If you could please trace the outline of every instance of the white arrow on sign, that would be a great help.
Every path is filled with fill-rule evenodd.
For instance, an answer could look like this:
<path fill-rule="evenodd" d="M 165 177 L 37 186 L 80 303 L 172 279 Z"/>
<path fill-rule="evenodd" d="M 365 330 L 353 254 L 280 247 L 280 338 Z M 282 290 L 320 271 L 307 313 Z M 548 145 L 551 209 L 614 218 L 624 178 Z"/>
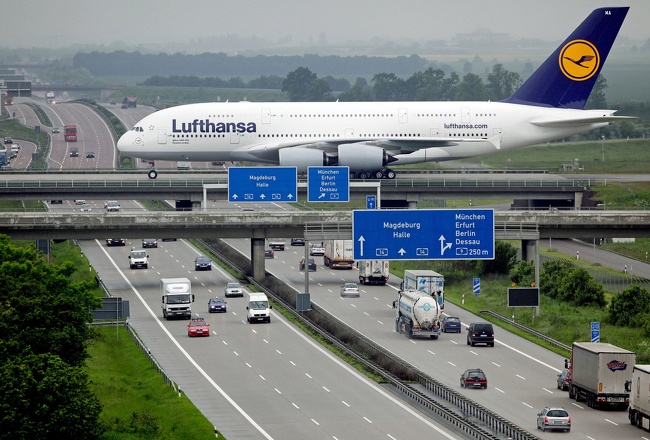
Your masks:
<path fill-rule="evenodd" d="M 292 193 L 291 195 L 290 193 L 288 196 L 289 199 L 292 199 L 293 197 Z"/>
<path fill-rule="evenodd" d="M 318 198 L 319 199 L 320 199 L 324 198 L 326 194 L 325 193 L 321 193 Z"/>
<path fill-rule="evenodd" d="M 364 254 L 364 247 L 363 249 L 364 242 L 365 240 L 363 236 L 360 236 L 358 240 L 360 244 L 360 256 L 363 256 Z"/>
<path fill-rule="evenodd" d="M 399 256 L 403 256 L 406 252 L 402 247 L 398 252 L 401 255 Z"/>
<path fill-rule="evenodd" d="M 261 194 L 260 197 L 263 201 L 265 198 L 266 198 L 264 194 Z"/>
<path fill-rule="evenodd" d="M 235 200 L 238 198 L 237 194 L 233 194 L 232 198 Z"/>
<path fill-rule="evenodd" d="M 449 243 L 445 244 L 445 238 L 442 234 L 439 239 L 440 243 L 440 248 L 441 256 L 444 255 L 444 252 L 452 247 L 452 243 Z"/>

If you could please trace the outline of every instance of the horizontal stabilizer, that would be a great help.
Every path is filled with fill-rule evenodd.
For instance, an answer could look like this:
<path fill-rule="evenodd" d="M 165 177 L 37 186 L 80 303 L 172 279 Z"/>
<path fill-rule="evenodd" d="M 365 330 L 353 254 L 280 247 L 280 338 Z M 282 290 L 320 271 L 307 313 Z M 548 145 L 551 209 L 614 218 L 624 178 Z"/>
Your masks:
<path fill-rule="evenodd" d="M 541 127 L 562 127 L 586 125 L 606 123 L 610 123 L 624 120 L 635 119 L 637 117 L 627 116 L 615 116 L 613 115 L 597 116 L 586 114 L 585 115 L 569 118 L 554 119 L 546 118 L 530 121 L 531 124 Z"/>

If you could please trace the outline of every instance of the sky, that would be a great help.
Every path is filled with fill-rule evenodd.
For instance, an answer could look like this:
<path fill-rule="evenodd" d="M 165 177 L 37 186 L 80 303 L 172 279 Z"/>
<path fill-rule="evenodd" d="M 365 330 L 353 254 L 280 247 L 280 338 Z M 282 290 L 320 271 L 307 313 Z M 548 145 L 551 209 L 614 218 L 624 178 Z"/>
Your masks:
<path fill-rule="evenodd" d="M 13 23 L 10 28 L 6 27 L 0 42 L 0 48 L 58 48 L 81 44 L 106 45 L 121 42 L 129 46 L 180 43 L 189 43 L 194 40 L 233 35 L 246 38 L 255 37 L 275 42 L 282 41 L 293 46 L 323 41 L 331 45 L 373 40 L 424 42 L 428 40 L 450 40 L 455 34 L 484 29 L 508 34 L 516 38 L 537 38 L 550 41 L 563 40 L 594 8 L 610 6 L 630 6 L 630 11 L 618 36 L 639 40 L 650 39 L 650 1 L 646 0 L 413 0 L 375 0 L 371 1 L 327 0 L 322 1 L 296 0 L 66 0 L 46 2 L 42 0 L 4 1 L 0 13 L 4 23 Z"/>

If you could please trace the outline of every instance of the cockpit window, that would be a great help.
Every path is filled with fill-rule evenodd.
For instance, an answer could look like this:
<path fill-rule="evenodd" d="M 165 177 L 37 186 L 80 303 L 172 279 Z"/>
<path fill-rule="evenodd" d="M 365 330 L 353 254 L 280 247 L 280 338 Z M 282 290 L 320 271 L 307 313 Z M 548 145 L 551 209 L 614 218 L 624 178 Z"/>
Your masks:
<path fill-rule="evenodd" d="M 140 132 L 144 132 L 144 129 L 143 128 L 139 126 L 135 126 L 133 129 L 133 131 Z"/>

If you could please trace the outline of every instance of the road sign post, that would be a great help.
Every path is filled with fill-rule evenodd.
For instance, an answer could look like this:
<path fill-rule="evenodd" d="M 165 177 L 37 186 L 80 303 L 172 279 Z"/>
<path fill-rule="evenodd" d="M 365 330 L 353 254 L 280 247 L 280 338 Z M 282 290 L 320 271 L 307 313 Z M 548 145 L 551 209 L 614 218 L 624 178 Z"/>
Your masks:
<path fill-rule="evenodd" d="M 494 259 L 494 211 L 486 209 L 474 209 L 446 210 L 353 210 L 353 225 L 354 259 L 361 260 L 367 259 L 390 260 L 437 260 L 442 259 L 457 260 Z"/>
<path fill-rule="evenodd" d="M 308 167 L 308 202 L 349 202 L 349 167 L 345 166 L 315 167 Z"/>
<path fill-rule="evenodd" d="M 600 322 L 592 322 L 591 325 L 591 342 L 599 343 L 600 341 Z"/>
<path fill-rule="evenodd" d="M 296 201 L 297 189 L 297 171 L 296 167 L 230 167 L 228 170 L 228 201 L 237 203 L 248 202 L 291 202 Z"/>

